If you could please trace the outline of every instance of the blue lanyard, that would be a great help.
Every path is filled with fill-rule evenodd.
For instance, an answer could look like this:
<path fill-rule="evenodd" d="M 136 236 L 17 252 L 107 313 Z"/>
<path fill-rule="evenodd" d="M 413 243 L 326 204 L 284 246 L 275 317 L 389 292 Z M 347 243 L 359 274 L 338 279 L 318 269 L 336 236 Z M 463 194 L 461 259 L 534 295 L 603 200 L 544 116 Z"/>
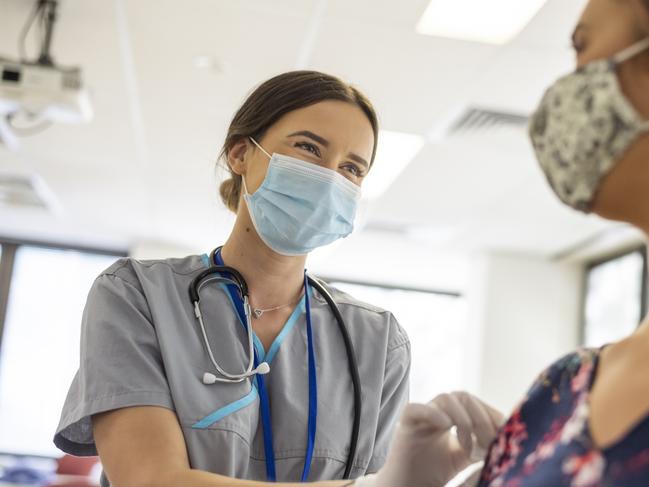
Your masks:
<path fill-rule="evenodd" d="M 305 270 L 304 281 L 308 351 L 309 406 L 307 446 L 301 482 L 307 482 L 311 466 L 315 445 L 317 421 L 317 381 L 311 317 L 308 278 Z M 266 463 L 267 481 L 276 482 L 275 458 L 274 454 L 270 404 L 265 384 L 264 376 L 257 374 L 255 378 L 257 382 L 259 396 Z M 243 324 L 247 327 L 247 322 L 242 300 L 236 285 L 228 284 L 227 288 L 230 295 Z M 219 249 L 214 255 L 215 265 L 224 265 Z M 259 363 L 257 352 L 254 349 L 254 366 L 257 367 Z"/>

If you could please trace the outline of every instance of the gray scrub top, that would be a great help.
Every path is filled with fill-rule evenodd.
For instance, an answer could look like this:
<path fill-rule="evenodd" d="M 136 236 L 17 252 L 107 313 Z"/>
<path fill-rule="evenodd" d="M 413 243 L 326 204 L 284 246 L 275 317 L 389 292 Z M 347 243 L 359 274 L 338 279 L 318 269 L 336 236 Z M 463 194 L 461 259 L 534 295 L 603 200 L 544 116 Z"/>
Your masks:
<path fill-rule="evenodd" d="M 189 282 L 210 264 L 206 255 L 175 259 L 144 261 L 122 258 L 97 277 L 89 293 L 82 320 L 80 367 L 70 387 L 53 442 L 63 451 L 78 456 L 97 455 L 90 417 L 97 413 L 132 406 L 159 406 L 173 410 L 179 419 L 192 468 L 244 479 L 267 480 L 258 393 L 252 382 L 203 385 L 202 375 L 213 371 L 188 294 Z M 406 334 L 391 313 L 361 302 L 336 289 L 329 287 L 346 323 L 357 356 L 363 398 L 360 434 L 352 478 L 378 470 L 385 461 L 391 436 L 402 406 L 407 402 L 411 347 Z M 268 362 L 271 370 L 265 377 L 271 409 L 277 481 L 300 481 L 307 445 L 308 396 L 308 365 L 304 297 L 268 351 L 255 339 L 259 358 Z M 312 288 L 311 311 L 317 371 L 318 401 L 317 432 L 309 481 L 342 479 L 348 453 L 353 416 L 353 391 L 344 343 L 333 314 L 324 299 Z M 242 372 L 248 363 L 246 334 L 224 285 L 209 283 L 201 292 L 201 310 L 216 361 L 228 372 Z M 102 475 L 102 486 L 110 485 Z"/>

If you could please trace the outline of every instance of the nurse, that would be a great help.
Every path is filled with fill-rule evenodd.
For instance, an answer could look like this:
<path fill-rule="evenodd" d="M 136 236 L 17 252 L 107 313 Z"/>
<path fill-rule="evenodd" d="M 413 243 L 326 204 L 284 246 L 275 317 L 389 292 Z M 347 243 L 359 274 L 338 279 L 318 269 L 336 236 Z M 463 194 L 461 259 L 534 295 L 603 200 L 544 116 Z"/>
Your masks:
<path fill-rule="evenodd" d="M 154 261 L 122 259 L 103 272 L 92 286 L 83 315 L 80 366 L 69 391 L 54 440 L 58 448 L 75 455 L 99 455 L 104 466 L 103 487 L 221 486 L 250 487 L 272 482 L 316 482 L 323 486 L 352 485 L 344 476 L 349 457 L 355 400 L 346 347 L 331 307 L 306 278 L 305 265 L 308 252 L 350 234 L 362 183 L 372 165 L 377 147 L 378 121 L 372 105 L 358 90 L 329 75 L 301 70 L 280 75 L 262 84 L 250 95 L 232 119 L 222 152 L 231 176 L 219 188 L 223 201 L 237 216 L 227 242 L 206 255 Z M 494 438 L 500 415 L 467 393 L 443 394 L 427 405 L 407 405 L 410 352 L 408 338 L 391 313 L 327 286 L 347 326 L 363 390 L 358 443 L 346 476 L 371 486 L 442 486 Z M 250 311 L 246 316 L 240 291 L 229 281 L 205 279 L 197 288 L 201 303 L 197 310 L 190 301 L 188 291 L 196 277 L 216 264 L 235 268 L 247 283 Z M 247 377 L 230 378 L 252 367 L 247 324 L 251 324 L 255 367 Z M 399 260 L 386 249 L 386 263 Z M 400 425 L 389 448 L 399 415 Z"/>

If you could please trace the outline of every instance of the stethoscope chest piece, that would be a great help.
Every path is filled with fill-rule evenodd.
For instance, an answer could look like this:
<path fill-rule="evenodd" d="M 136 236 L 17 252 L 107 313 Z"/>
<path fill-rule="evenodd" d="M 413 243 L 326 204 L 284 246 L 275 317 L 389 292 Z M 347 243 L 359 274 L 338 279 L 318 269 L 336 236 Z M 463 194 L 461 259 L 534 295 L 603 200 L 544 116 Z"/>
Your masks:
<path fill-rule="evenodd" d="M 212 364 L 220 376 L 210 372 L 204 372 L 202 379 L 203 384 L 208 385 L 219 383 L 239 383 L 258 374 L 267 374 L 271 369 L 265 361 L 256 367 L 254 365 L 255 359 L 253 334 L 247 284 L 245 280 L 237 270 L 228 266 L 216 265 L 210 267 L 194 278 L 189 287 L 189 296 L 193 306 L 194 314 L 198 322 L 207 353 Z M 200 290 L 210 282 L 219 282 L 235 286 L 239 291 L 243 306 L 246 319 L 246 328 L 248 347 L 248 366 L 243 372 L 233 373 L 225 371 L 219 364 L 214 356 L 204 322 L 200 306 Z"/>
<path fill-rule="evenodd" d="M 234 268 L 224 265 L 220 255 L 220 247 L 211 252 L 210 266 L 195 277 L 189 285 L 189 296 L 195 317 L 197 320 L 208 356 L 215 370 L 211 372 L 206 371 L 201 378 L 203 384 L 208 386 L 221 383 L 239 383 L 256 377 L 260 398 L 268 481 L 275 481 L 275 470 L 269 407 L 264 384 L 263 376 L 271 371 L 268 362 L 258 362 L 254 346 L 254 336 L 247 283 L 241 274 Z M 213 354 L 200 306 L 200 290 L 210 282 L 219 282 L 227 285 L 233 301 L 240 304 L 241 310 L 237 306 L 237 312 L 245 323 L 247 338 L 248 364 L 242 372 L 233 373 L 225 370 L 219 364 Z M 354 414 L 349 453 L 343 478 L 349 479 L 358 443 L 362 405 L 361 384 L 354 348 L 343 318 L 332 296 L 321 282 L 305 274 L 304 284 L 307 313 L 307 330 L 309 350 L 309 438 L 302 481 L 306 481 L 308 476 L 314 449 L 316 421 L 317 401 L 316 371 L 309 301 L 309 285 L 317 290 L 327 303 L 334 315 L 344 341 L 353 388 L 354 398 Z"/>

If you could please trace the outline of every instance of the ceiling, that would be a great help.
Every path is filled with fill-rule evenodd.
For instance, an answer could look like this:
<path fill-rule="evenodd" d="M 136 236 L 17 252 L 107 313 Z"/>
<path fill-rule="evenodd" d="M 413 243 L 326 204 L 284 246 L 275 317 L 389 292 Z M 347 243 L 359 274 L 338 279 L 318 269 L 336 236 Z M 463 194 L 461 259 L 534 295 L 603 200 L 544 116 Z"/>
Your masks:
<path fill-rule="evenodd" d="M 38 175 L 51 189 L 59 210 L 52 214 L 26 209 L 0 210 L 0 234 L 117 247 L 149 240 L 192 250 L 205 250 L 226 237 L 232 218 L 218 200 L 215 161 L 231 115 L 254 86 L 276 73 L 297 68 L 319 69 L 338 75 L 363 89 L 376 105 L 384 129 L 424 135 L 428 143 L 382 197 L 368 204 L 361 235 L 366 240 L 401 237 L 439 252 L 493 249 L 555 256 L 608 227 L 598 218 L 580 216 L 560 206 L 551 195 L 533 159 L 523 128 L 504 128 L 447 137 L 445 131 L 459 113 L 471 106 L 526 115 L 530 114 L 546 85 L 573 66 L 568 36 L 585 0 L 550 0 L 516 39 L 503 47 L 418 35 L 414 29 L 428 2 L 424 0 L 257 0 L 235 1 L 213 0 L 61 0 L 53 47 L 56 61 L 63 65 L 82 65 L 96 114 L 91 124 L 75 126 L 58 125 L 22 141 L 22 149 L 13 153 L 0 145 L 0 172 Z M 17 38 L 34 1 L 30 0 L 0 0 L 0 56 L 17 57 Z M 213 67 L 196 67 L 197 59 L 213 60 Z M 350 244 L 350 253 L 360 247 Z"/>

